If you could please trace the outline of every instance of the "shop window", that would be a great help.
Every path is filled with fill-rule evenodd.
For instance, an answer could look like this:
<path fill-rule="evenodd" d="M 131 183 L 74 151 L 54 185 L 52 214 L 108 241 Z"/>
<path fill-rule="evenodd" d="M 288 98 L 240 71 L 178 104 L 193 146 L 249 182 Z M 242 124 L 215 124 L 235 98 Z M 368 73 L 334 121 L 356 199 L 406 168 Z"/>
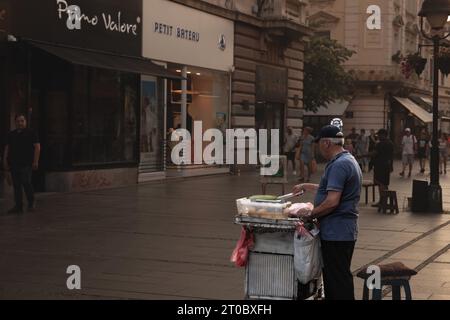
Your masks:
<path fill-rule="evenodd" d="M 136 154 L 136 113 L 139 100 L 138 95 L 138 77 L 114 71 L 75 66 L 74 70 L 72 126 L 72 165 L 112 164 L 116 163 L 133 162 L 137 161 Z"/>
<path fill-rule="evenodd" d="M 229 100 L 230 94 L 229 75 L 225 72 L 216 71 L 202 68 L 187 67 L 188 77 L 187 90 L 188 100 L 187 105 L 186 128 L 192 132 L 193 125 L 195 121 L 202 121 L 203 132 L 209 129 L 214 128 L 221 130 L 225 137 L 225 131 L 228 127 L 229 121 Z M 180 81 L 174 81 L 169 84 L 167 116 L 167 124 L 168 128 L 176 128 L 182 123 L 181 114 L 181 90 L 181 85 Z M 178 65 L 169 65 L 169 69 L 174 72 L 183 68 Z M 210 142 L 203 142 L 205 148 Z"/>
<path fill-rule="evenodd" d="M 41 134 L 42 150 L 42 158 L 43 162 L 47 168 L 63 168 L 68 161 L 68 156 L 71 149 L 67 147 L 68 139 L 68 119 L 70 88 L 71 64 L 63 60 L 54 58 L 48 55 L 36 52 L 37 59 L 33 59 L 33 67 L 44 68 L 38 71 L 33 73 L 33 85 L 34 89 L 32 93 L 33 117 L 35 125 Z"/>
<path fill-rule="evenodd" d="M 15 129 L 15 123 L 14 119 L 16 114 L 22 113 L 26 114 L 27 110 L 28 98 L 27 94 L 29 82 L 29 66 L 28 61 L 29 54 L 25 47 L 14 43 L 9 45 L 9 58 L 10 78 L 7 82 L 7 92 L 9 92 L 9 102 L 11 110 L 10 114 L 9 125 L 11 129 Z"/>
<path fill-rule="evenodd" d="M 159 81 L 156 77 L 144 76 L 141 79 L 141 94 L 142 100 L 141 104 L 140 149 L 139 173 L 159 172 L 164 170 L 164 115 L 163 94 L 162 90 L 163 86 L 160 79 Z"/>
<path fill-rule="evenodd" d="M 182 100 L 182 85 L 181 80 L 171 80 L 169 81 L 170 93 L 171 103 L 176 104 L 181 104 Z M 193 94 L 192 85 L 192 76 L 188 74 L 187 79 L 187 101 L 188 103 L 192 103 Z"/>
<path fill-rule="evenodd" d="M 41 169 L 48 171 L 66 170 L 86 165 L 90 167 L 128 163 L 137 164 L 137 114 L 139 103 L 139 76 L 75 65 L 38 49 L 26 46 L 10 45 L 9 78 L 6 89 L 11 107 L 11 119 L 5 119 L 6 127 L 10 121 L 13 129 L 15 113 L 25 113 L 29 120 L 29 124 L 39 135 L 42 147 L 41 160 Z"/>

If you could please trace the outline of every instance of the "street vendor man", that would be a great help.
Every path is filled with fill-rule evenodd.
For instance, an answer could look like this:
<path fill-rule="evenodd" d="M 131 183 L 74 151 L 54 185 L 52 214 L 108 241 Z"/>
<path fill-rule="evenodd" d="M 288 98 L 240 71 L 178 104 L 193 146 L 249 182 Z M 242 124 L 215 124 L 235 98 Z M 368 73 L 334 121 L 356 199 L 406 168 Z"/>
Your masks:
<path fill-rule="evenodd" d="M 360 197 L 362 182 L 362 174 L 359 164 L 351 154 L 343 148 L 345 140 L 344 135 L 337 126 L 324 126 L 315 140 L 318 145 L 321 155 L 328 161 L 319 185 L 313 184 L 301 184 L 294 187 L 294 193 L 304 192 L 316 192 L 313 211 L 303 212 L 304 220 L 317 220 L 319 224 L 321 241 L 321 247 L 323 262 L 323 275 L 325 299 L 330 300 L 354 300 L 354 286 L 351 268 L 351 263 L 358 233 L 358 205 Z"/>

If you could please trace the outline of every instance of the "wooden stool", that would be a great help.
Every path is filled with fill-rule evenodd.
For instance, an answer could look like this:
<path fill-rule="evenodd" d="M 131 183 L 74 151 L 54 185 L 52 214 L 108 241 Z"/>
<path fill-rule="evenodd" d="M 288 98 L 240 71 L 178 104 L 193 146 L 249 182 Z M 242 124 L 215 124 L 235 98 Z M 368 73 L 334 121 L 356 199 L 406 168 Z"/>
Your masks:
<path fill-rule="evenodd" d="M 399 210 L 397 198 L 396 191 L 382 191 L 380 195 L 380 201 L 378 209 L 378 213 L 379 212 L 387 213 L 387 210 L 389 210 L 391 214 L 398 214 Z"/>
<path fill-rule="evenodd" d="M 275 158 L 279 158 L 279 168 L 278 173 L 274 175 L 264 176 L 260 176 L 260 181 L 262 188 L 262 194 L 266 194 L 267 185 L 274 184 L 283 186 L 282 187 L 282 193 L 284 196 L 285 192 L 285 186 L 288 182 L 287 161 L 287 156 L 272 156 L 271 161 Z"/>
<path fill-rule="evenodd" d="M 392 290 L 392 300 L 401 300 L 401 288 L 403 288 L 405 292 L 405 300 L 412 300 L 412 296 L 409 281 L 411 277 L 417 274 L 416 271 L 407 267 L 401 262 L 384 265 L 378 265 L 381 274 L 380 287 L 372 289 L 372 300 L 382 300 L 382 294 L 383 286 L 391 286 Z M 357 277 L 364 279 L 363 300 L 369 300 L 369 278 L 373 275 L 369 273 L 364 269 L 357 274 Z"/>
<path fill-rule="evenodd" d="M 368 196 L 369 188 L 372 187 L 372 194 L 373 202 L 375 202 L 375 189 L 376 185 L 374 182 L 367 180 L 365 180 L 364 182 L 363 180 L 362 187 L 366 188 L 365 189 L 365 203 L 367 206 L 368 202 Z"/>

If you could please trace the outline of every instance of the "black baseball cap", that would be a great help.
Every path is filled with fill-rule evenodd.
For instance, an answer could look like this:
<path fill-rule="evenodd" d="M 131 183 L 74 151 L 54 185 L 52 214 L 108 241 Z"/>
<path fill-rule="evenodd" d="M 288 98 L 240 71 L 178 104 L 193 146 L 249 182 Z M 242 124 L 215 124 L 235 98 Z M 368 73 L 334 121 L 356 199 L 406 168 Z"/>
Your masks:
<path fill-rule="evenodd" d="M 314 141 L 317 143 L 318 142 L 323 138 L 344 138 L 344 134 L 341 131 L 337 126 L 329 125 L 327 125 L 321 129 L 318 135 Z"/>

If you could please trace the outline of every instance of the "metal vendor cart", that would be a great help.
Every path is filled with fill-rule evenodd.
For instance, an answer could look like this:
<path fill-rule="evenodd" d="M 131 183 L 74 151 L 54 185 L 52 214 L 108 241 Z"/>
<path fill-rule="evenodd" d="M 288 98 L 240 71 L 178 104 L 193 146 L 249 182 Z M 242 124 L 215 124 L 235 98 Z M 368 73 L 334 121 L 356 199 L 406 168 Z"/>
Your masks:
<path fill-rule="evenodd" d="M 322 297 L 322 279 L 316 279 L 305 285 L 298 282 L 296 278 L 294 266 L 294 235 L 296 227 L 296 222 L 301 221 L 298 219 L 284 218 L 277 220 L 241 215 L 235 216 L 235 223 L 248 228 L 253 232 L 255 243 L 253 249 L 250 250 L 246 267 L 245 289 L 246 299 L 289 300 L 310 300 L 317 299 Z"/>

